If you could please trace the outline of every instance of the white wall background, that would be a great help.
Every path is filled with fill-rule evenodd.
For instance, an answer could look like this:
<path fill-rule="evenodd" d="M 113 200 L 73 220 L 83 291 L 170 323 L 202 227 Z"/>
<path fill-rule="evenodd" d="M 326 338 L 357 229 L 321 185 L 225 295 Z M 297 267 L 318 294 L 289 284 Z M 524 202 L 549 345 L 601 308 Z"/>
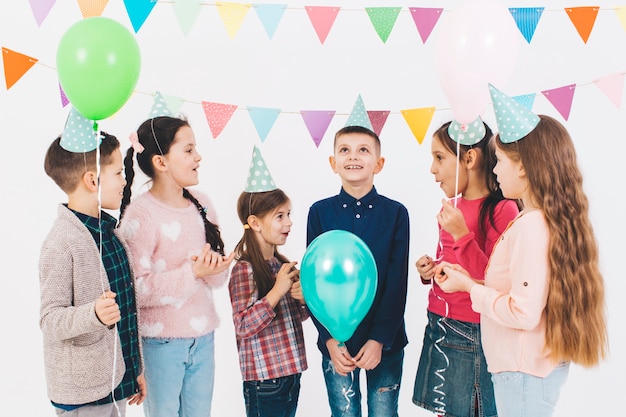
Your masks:
<path fill-rule="evenodd" d="M 100 127 L 118 136 L 126 149 L 128 135 L 147 117 L 156 91 L 186 99 L 181 111 L 189 117 L 203 157 L 200 187 L 210 194 L 216 206 L 227 246 L 232 249 L 240 237 L 241 227 L 235 213 L 235 201 L 243 187 L 253 143 L 259 145 L 277 183 L 292 197 L 293 232 L 282 251 L 291 259 L 300 260 L 305 250 L 306 213 L 311 202 L 339 191 L 339 180 L 328 167 L 333 132 L 343 126 L 359 93 L 369 110 L 392 110 L 381 135 L 386 166 L 374 181 L 380 192 L 403 202 L 411 212 L 411 263 L 424 253 L 433 253 L 436 242 L 436 215 L 442 195 L 429 172 L 431 131 L 450 118 L 449 104 L 436 78 L 433 57 L 437 26 L 426 45 L 422 44 L 407 7 L 442 7 L 450 11 L 459 1 L 399 1 L 391 5 L 404 7 L 386 44 L 379 39 L 364 10 L 365 6 L 388 6 L 385 1 L 332 1 L 322 4 L 343 7 L 325 43 L 321 46 L 303 7 L 317 2 L 292 1 L 271 41 L 251 9 L 234 40 L 228 37 L 214 4 L 204 6 L 188 37 L 183 35 L 170 2 L 159 2 L 136 36 L 141 49 L 142 72 L 134 94 L 117 115 L 100 122 Z M 605 273 L 611 356 L 593 371 L 574 366 L 557 408 L 556 417 L 619 414 L 626 370 L 624 322 L 626 312 L 620 291 L 625 291 L 621 258 L 626 234 L 622 203 L 626 110 L 616 108 L 591 81 L 626 69 L 626 33 L 612 8 L 621 2 L 596 1 L 601 10 L 587 45 L 580 38 L 562 8 L 589 5 L 579 1 L 509 1 L 501 1 L 506 7 L 547 7 L 530 46 L 521 38 L 520 62 L 503 91 L 511 95 L 538 93 L 533 110 L 562 120 L 575 140 L 591 206 L 591 216 L 600 245 L 601 266 Z M 0 310 L 3 325 L 0 364 L 0 400 L 3 415 L 54 415 L 46 396 L 38 315 L 39 296 L 37 262 L 40 245 L 56 214 L 56 205 L 65 198 L 43 171 L 42 163 L 46 147 L 62 130 L 69 108 L 60 106 L 55 57 L 58 40 L 71 25 L 82 18 L 76 1 L 58 1 L 39 28 L 26 1 L 0 3 L 0 45 L 40 60 L 11 89 L 0 88 L 0 180 L 2 184 L 2 221 L 0 260 L 3 273 Z M 222 323 L 216 334 L 217 375 L 213 409 L 214 416 L 244 416 L 240 377 L 226 287 L 215 294 Z M 410 402 L 425 320 L 427 291 L 411 266 L 406 319 L 409 339 L 399 408 L 402 415 L 430 416 Z M 305 331 L 310 368 L 303 375 L 299 417 L 329 415 L 313 325 L 306 322 Z M 221 135 L 213 140 L 200 104 L 201 100 L 240 105 Z M 314 145 L 298 111 L 329 109 L 338 111 L 318 149 Z M 415 141 L 399 110 L 432 106 L 438 107 L 422 146 Z M 539 91 L 574 83 L 578 84 L 569 121 L 565 121 Z M 261 143 L 244 106 L 282 108 L 282 112 L 265 141 Z M 102 13 L 132 29 L 122 1 L 112 0 Z M 142 416 L 141 407 L 130 407 L 129 416 Z M 484 117 L 495 128 L 489 107 Z M 495 56 L 492 62 L 475 65 L 499 65 Z"/>

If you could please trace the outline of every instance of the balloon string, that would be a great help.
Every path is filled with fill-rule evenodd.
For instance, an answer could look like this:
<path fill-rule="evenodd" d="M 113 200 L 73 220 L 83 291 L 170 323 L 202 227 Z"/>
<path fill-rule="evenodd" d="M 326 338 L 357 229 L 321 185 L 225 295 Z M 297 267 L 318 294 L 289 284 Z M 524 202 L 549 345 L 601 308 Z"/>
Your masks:
<path fill-rule="evenodd" d="M 449 315 L 449 305 L 446 300 L 439 296 L 435 290 L 435 280 L 431 279 L 431 291 L 437 298 L 445 304 L 445 316 L 441 318 L 437 319 L 437 326 L 442 330 L 442 336 L 435 341 L 435 348 L 443 357 L 446 365 L 442 368 L 435 370 L 435 375 L 441 380 L 440 384 L 434 386 L 433 390 L 438 396 L 432 401 L 437 405 L 434 411 L 441 414 L 445 414 L 445 393 L 443 389 L 445 382 L 444 374 L 449 365 L 449 358 L 440 347 L 440 345 L 445 339 L 447 332 L 443 322 Z M 441 254 L 436 261 L 440 261 L 443 257 L 443 246 L 440 232 L 439 247 Z"/>
<path fill-rule="evenodd" d="M 356 372 L 352 370 L 349 374 L 351 379 L 350 386 L 347 388 L 343 387 L 342 390 L 342 394 L 346 400 L 347 403 L 342 413 L 346 413 L 350 407 L 351 399 L 355 394 L 354 390 L 352 389 L 354 381 L 353 372 Z"/>

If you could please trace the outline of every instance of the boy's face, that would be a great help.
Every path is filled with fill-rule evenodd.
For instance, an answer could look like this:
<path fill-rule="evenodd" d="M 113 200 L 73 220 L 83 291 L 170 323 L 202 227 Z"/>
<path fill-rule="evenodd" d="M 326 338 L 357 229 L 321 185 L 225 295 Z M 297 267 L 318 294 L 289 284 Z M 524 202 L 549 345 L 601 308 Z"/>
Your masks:
<path fill-rule="evenodd" d="M 373 176 L 382 170 L 384 163 L 384 159 L 380 155 L 380 149 L 375 139 L 366 134 L 360 133 L 350 133 L 339 136 L 336 140 L 334 151 L 334 156 L 331 156 L 329 160 L 333 171 L 341 177 L 343 183 L 356 187 L 373 183 Z"/>
<path fill-rule="evenodd" d="M 101 207 L 104 209 L 114 210 L 119 209 L 123 193 L 124 186 L 127 184 L 124 176 L 122 156 L 121 150 L 118 147 L 111 156 L 111 163 L 101 167 L 100 178 Z"/>

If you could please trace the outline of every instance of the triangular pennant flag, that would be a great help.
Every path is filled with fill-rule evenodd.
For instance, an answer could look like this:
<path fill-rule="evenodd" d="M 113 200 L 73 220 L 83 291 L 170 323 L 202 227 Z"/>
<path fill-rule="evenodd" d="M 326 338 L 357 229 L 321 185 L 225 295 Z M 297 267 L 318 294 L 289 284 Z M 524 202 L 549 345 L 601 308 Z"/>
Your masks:
<path fill-rule="evenodd" d="M 367 114 L 365 106 L 360 94 L 359 94 L 347 121 L 345 126 L 362 126 L 373 131 L 371 122 Z"/>
<path fill-rule="evenodd" d="M 198 0 L 175 0 L 173 8 L 174 8 L 174 12 L 180 27 L 186 37 L 197 19 L 201 11 L 202 7 Z"/>
<path fill-rule="evenodd" d="M 99 139 L 99 134 L 94 130 L 95 125 L 93 120 L 87 119 L 74 108 L 72 107 L 68 116 L 60 141 L 60 146 L 67 151 L 77 153 L 89 152 L 94 150 L 98 147 Z"/>
<path fill-rule="evenodd" d="M 382 111 L 375 110 L 369 111 L 368 109 L 367 114 L 372 126 L 372 130 L 379 136 L 386 122 L 387 118 L 390 113 L 391 112 L 386 110 Z"/>
<path fill-rule="evenodd" d="M 167 106 L 173 114 L 177 114 L 182 106 L 184 100 L 182 98 L 175 96 L 170 95 L 162 94 L 162 96 L 165 101 Z"/>
<path fill-rule="evenodd" d="M 169 108 L 161 93 L 157 91 L 155 95 L 152 107 L 148 117 L 153 118 L 161 116 L 172 116 L 173 114 Z"/>
<path fill-rule="evenodd" d="M 401 112 L 406 122 L 417 141 L 421 145 L 434 115 L 435 107 L 427 107 L 429 108 L 424 108 L 401 110 Z"/>
<path fill-rule="evenodd" d="M 234 105 L 203 101 L 202 106 L 214 140 L 218 137 L 232 116 L 232 115 L 238 106 Z"/>
<path fill-rule="evenodd" d="M 322 140 L 335 113 L 336 112 L 331 110 L 309 111 L 303 111 L 300 112 L 307 128 L 317 148 L 319 146 Z"/>
<path fill-rule="evenodd" d="M 266 108 L 248 106 L 247 108 L 251 119 L 262 142 L 264 142 L 269 132 L 273 126 L 281 110 L 280 109 Z"/>
<path fill-rule="evenodd" d="M 617 108 L 621 107 L 624 83 L 624 73 L 615 73 L 617 74 L 608 75 L 596 80 L 594 80 L 594 84 L 614 103 Z"/>
<path fill-rule="evenodd" d="M 259 192 L 265 192 L 278 189 L 277 188 L 258 147 L 254 145 L 249 171 L 244 190 L 244 192 L 254 193 Z"/>
<path fill-rule="evenodd" d="M 219 14 L 228 34 L 231 39 L 233 39 L 241 27 L 242 23 L 250 8 L 250 4 L 245 4 L 226 2 L 216 2 Z"/>
<path fill-rule="evenodd" d="M 597 6 L 588 6 L 584 7 L 564 8 L 583 41 L 586 43 L 593 28 L 599 9 Z"/>
<path fill-rule="evenodd" d="M 78 0 L 79 7 L 81 11 L 83 18 L 96 17 L 102 16 L 104 9 L 107 5 L 109 0 Z"/>
<path fill-rule="evenodd" d="M 69 100 L 66 95 L 60 83 L 59 84 L 60 96 L 62 107 L 66 107 L 69 103 Z"/>
<path fill-rule="evenodd" d="M 43 22 L 56 2 L 56 0 L 29 0 L 30 5 L 37 24 L 39 27 Z"/>
<path fill-rule="evenodd" d="M 402 7 L 366 7 L 367 13 L 378 35 L 385 44 L 394 26 L 401 8 Z"/>
<path fill-rule="evenodd" d="M 19 53 L 4 47 L 2 47 L 2 54 L 4 66 L 5 80 L 7 90 L 11 88 L 34 64 L 38 62 L 38 60 L 29 56 Z"/>
<path fill-rule="evenodd" d="M 409 7 L 409 9 L 416 27 L 424 44 L 426 42 L 432 31 L 442 14 L 443 8 L 429 8 Z"/>
<path fill-rule="evenodd" d="M 542 93 L 551 103 L 562 116 L 566 120 L 568 120 L 575 91 L 576 84 L 573 84 L 553 89 L 542 91 Z"/>
<path fill-rule="evenodd" d="M 285 11 L 288 6 L 285 4 L 256 4 L 253 5 L 260 20 L 269 38 L 272 39 L 274 35 L 276 29 Z"/>
<path fill-rule="evenodd" d="M 340 10 L 340 7 L 320 6 L 306 6 L 305 9 L 312 24 L 321 43 L 324 43 L 329 33 Z"/>
<path fill-rule="evenodd" d="M 124 0 L 124 4 L 128 15 L 131 21 L 135 33 L 137 33 L 144 23 L 147 18 L 150 14 L 155 6 L 157 2 L 154 0 Z"/>
<path fill-rule="evenodd" d="M 544 10 L 544 7 L 531 7 L 523 8 L 508 8 L 515 21 L 518 28 L 528 43 L 530 44 L 535 32 L 536 28 Z"/>
<path fill-rule="evenodd" d="M 512 98 L 527 109 L 532 111 L 533 106 L 536 95 L 535 93 L 530 93 L 530 94 L 514 96 Z"/>
<path fill-rule="evenodd" d="M 626 6 L 622 6 L 624 7 L 617 7 L 616 6 L 615 11 L 621 24 L 625 31 L 626 29 Z"/>

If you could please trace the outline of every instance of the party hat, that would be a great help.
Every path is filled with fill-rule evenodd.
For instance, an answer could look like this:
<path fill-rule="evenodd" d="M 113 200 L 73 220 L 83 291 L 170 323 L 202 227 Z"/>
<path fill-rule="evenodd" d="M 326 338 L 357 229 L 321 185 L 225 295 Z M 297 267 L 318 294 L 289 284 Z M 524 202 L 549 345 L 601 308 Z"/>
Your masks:
<path fill-rule="evenodd" d="M 517 101 L 498 90 L 494 86 L 489 83 L 489 87 L 499 132 L 500 140 L 504 143 L 509 143 L 514 142 L 523 138 L 535 128 L 539 122 L 539 117 Z"/>
<path fill-rule="evenodd" d="M 77 153 L 89 152 L 95 150 L 100 142 L 100 138 L 94 130 L 94 121 L 87 119 L 82 115 L 73 107 L 71 107 L 60 141 L 60 146 L 67 151 Z"/>
<path fill-rule="evenodd" d="M 149 117 L 153 118 L 161 116 L 172 116 L 173 114 L 169 108 L 166 101 L 161 93 L 157 91 L 152 106 Z"/>
<path fill-rule="evenodd" d="M 373 128 L 362 99 L 360 94 L 359 94 L 347 121 L 346 126 L 359 126 L 364 127 L 368 129 L 373 130 Z"/>
<path fill-rule="evenodd" d="M 260 151 L 257 146 L 254 146 L 250 165 L 249 172 L 244 191 L 253 193 L 271 191 L 277 189 Z"/>
<path fill-rule="evenodd" d="M 480 117 L 479 117 L 471 123 L 467 124 L 463 124 L 453 120 L 448 127 L 448 133 L 451 139 L 463 145 L 471 146 L 481 141 L 484 137 L 486 133 L 486 129 L 484 124 Z"/>

